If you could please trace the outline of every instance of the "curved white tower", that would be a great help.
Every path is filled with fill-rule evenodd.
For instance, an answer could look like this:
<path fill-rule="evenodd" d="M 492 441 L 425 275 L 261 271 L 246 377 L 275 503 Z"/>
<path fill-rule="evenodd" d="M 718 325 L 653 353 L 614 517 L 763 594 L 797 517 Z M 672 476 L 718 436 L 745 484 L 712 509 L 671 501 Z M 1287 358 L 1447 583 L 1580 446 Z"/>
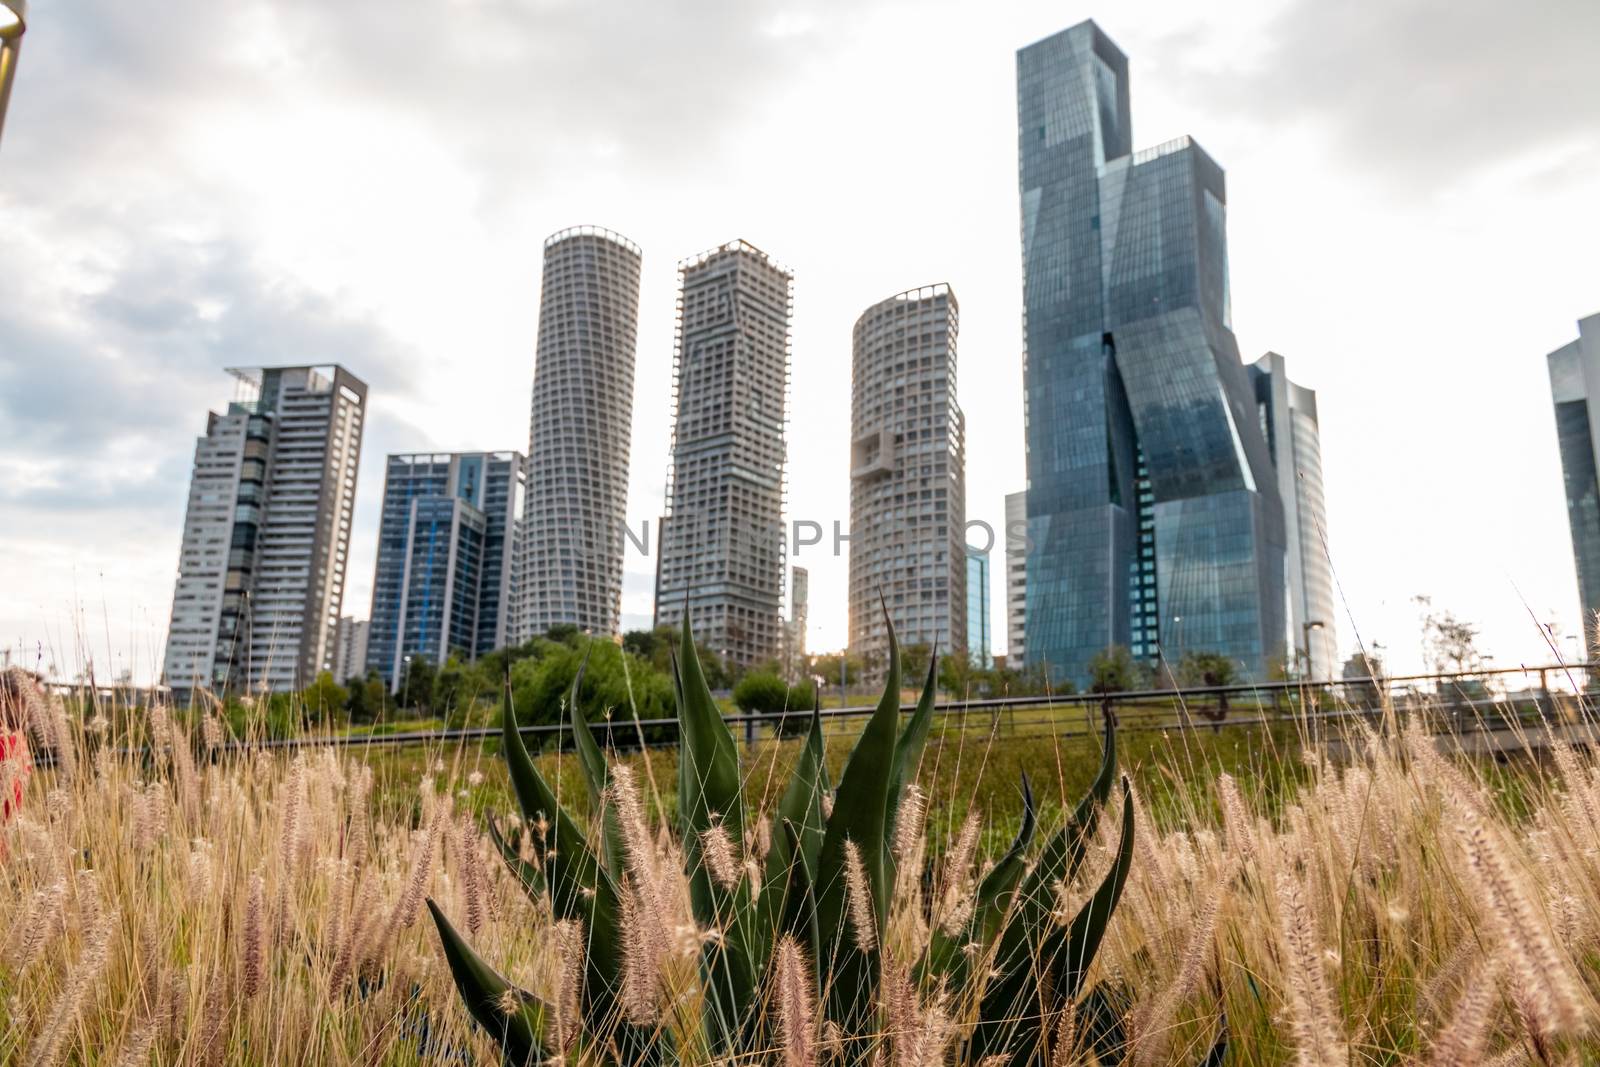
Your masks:
<path fill-rule="evenodd" d="M 572 624 L 595 634 L 616 634 L 620 623 L 623 531 L 628 484 L 641 251 L 622 235 L 596 227 L 575 227 L 558 232 L 546 240 L 531 418 L 527 504 L 524 523 L 519 640 L 541 633 L 558 624 Z"/>

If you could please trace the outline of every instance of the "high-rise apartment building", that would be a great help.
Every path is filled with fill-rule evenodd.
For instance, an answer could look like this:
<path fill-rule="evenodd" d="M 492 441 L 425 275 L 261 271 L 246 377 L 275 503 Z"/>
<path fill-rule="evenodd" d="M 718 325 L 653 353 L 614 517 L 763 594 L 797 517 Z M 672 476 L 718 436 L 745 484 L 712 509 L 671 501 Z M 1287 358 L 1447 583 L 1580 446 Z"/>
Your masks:
<path fill-rule="evenodd" d="M 957 400 L 956 364 L 959 306 L 948 285 L 938 284 L 897 294 L 866 309 L 854 325 L 851 428 L 850 651 L 862 657 L 869 674 L 877 675 L 887 668 L 888 635 L 883 606 L 902 647 L 922 643 L 945 653 L 967 650 L 967 568 L 965 534 L 964 417 Z"/>
<path fill-rule="evenodd" d="M 439 666 L 455 653 L 470 659 L 513 643 L 512 626 L 516 596 L 515 553 L 525 498 L 526 462 L 520 452 L 395 454 L 388 457 L 366 660 L 396 691 L 403 682 L 407 663 L 416 656 Z"/>
<path fill-rule="evenodd" d="M 1223 171 L 1188 137 L 1134 152 L 1126 56 L 1090 21 L 1019 50 L 1017 62 L 1021 210 L 1025 309 L 1025 413 L 1028 475 L 1027 660 L 1060 675 L 1083 681 L 1089 660 L 1110 646 L 1125 645 L 1143 660 L 1178 659 L 1191 650 L 1221 653 L 1241 664 L 1246 676 L 1264 677 L 1268 662 L 1285 651 L 1284 512 L 1248 378 L 1231 329 Z"/>
<path fill-rule="evenodd" d="M 1027 514 L 1026 491 L 1007 494 L 1005 501 L 1005 550 L 1006 578 L 1005 591 L 1007 634 L 1007 666 L 1020 669 L 1025 663 L 1026 574 L 1027 562 Z"/>
<path fill-rule="evenodd" d="M 209 414 L 206 433 L 197 443 L 164 667 L 166 682 L 181 693 L 200 686 L 216 689 L 288 691 L 301 688 L 334 666 L 335 632 L 341 616 L 367 385 L 340 366 L 294 366 L 230 370 L 237 382 L 236 396 L 225 412 Z"/>
<path fill-rule="evenodd" d="M 1261 429 L 1274 464 L 1279 494 L 1285 514 L 1286 547 L 1286 581 L 1288 590 L 1287 647 L 1294 650 L 1289 665 L 1316 681 L 1333 681 L 1337 670 L 1333 584 L 1326 537 L 1326 517 L 1316 393 L 1288 379 L 1285 357 L 1270 351 L 1251 366 Z"/>
<path fill-rule="evenodd" d="M 628 485 L 641 252 L 633 242 L 608 230 L 580 226 L 556 233 L 546 240 L 530 430 L 528 500 L 522 550 L 518 636 L 525 639 L 558 624 L 571 624 L 594 634 L 613 635 L 619 631 L 625 513 Z"/>
<path fill-rule="evenodd" d="M 1600 424 L 1600 313 L 1578 322 L 1578 338 L 1547 355 L 1569 522 L 1576 568 L 1584 650 L 1600 646 L 1600 538 L 1600 443 L 1593 429 Z"/>
<path fill-rule="evenodd" d="M 336 628 L 333 676 L 336 681 L 342 683 L 352 678 L 365 676 L 370 625 L 368 620 L 345 617 L 340 620 Z"/>
<path fill-rule="evenodd" d="M 739 239 L 681 263 L 675 360 L 676 411 L 668 489 L 668 517 L 661 540 L 655 610 L 656 625 L 677 625 L 686 609 L 698 639 L 734 666 L 748 668 L 778 657 L 782 640 L 781 606 L 785 558 L 783 531 L 786 396 L 789 361 L 792 274 L 762 251 Z"/>
<path fill-rule="evenodd" d="M 782 658 L 783 669 L 786 679 L 793 681 L 802 676 L 807 652 L 807 636 L 809 589 L 809 576 L 807 568 L 794 565 L 790 572 L 790 614 L 785 626 L 784 652 Z"/>
<path fill-rule="evenodd" d="M 968 546 L 966 552 L 966 579 L 967 655 L 972 666 L 978 669 L 987 669 L 993 665 L 990 614 L 990 552 Z"/>

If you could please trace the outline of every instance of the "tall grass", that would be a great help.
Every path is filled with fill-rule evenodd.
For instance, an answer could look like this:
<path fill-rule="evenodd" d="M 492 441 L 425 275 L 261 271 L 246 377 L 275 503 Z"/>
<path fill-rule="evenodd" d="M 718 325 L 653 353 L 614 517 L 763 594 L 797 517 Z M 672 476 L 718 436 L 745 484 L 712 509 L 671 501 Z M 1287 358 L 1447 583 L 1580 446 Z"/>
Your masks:
<path fill-rule="evenodd" d="M 554 1010 L 561 1047 L 575 1049 L 580 930 L 528 899 L 464 800 L 481 788 L 476 767 L 429 757 L 420 777 L 323 747 L 283 756 L 232 743 L 203 710 L 190 719 L 164 711 L 115 729 L 100 714 L 78 722 L 49 707 L 33 723 L 35 747 L 58 756 L 30 778 L 22 811 L 0 834 L 0 1064 L 349 1064 L 496 1063 L 500 1054 L 464 1010 L 421 904 L 430 897 L 498 970 Z M 1356 727 L 1336 765 L 1317 747 L 1282 746 L 1269 758 L 1296 762 L 1262 779 L 1223 773 L 1174 739 L 1134 774 L 1138 831 L 1131 875 L 1086 986 L 1094 992 L 1052 1024 L 1054 1063 L 1197 1064 L 1227 1018 L 1229 1065 L 1600 1063 L 1595 996 L 1600 992 L 1600 770 L 1591 747 L 1549 740 L 1548 759 L 1508 772 L 1456 758 L 1417 726 L 1390 719 L 1384 733 Z M 957 1063 L 973 1020 L 969 1010 L 913 983 L 909 971 L 937 930 L 957 928 L 1004 832 L 970 830 L 959 791 L 975 789 L 973 775 L 935 775 L 935 759 L 981 761 L 984 741 L 960 738 L 925 752 L 918 779 L 948 792 L 924 798 L 936 836 L 918 812 L 897 825 L 894 851 L 901 859 L 886 923 L 848 900 L 854 933 L 882 945 L 885 1031 L 918 1037 L 884 1042 L 885 1064 Z M 705 1059 L 696 958 L 710 932 L 693 920 L 681 842 L 662 820 L 646 767 L 617 788 L 641 861 L 629 870 L 631 1010 L 672 1030 L 682 1060 Z M 790 940 L 775 947 L 775 1036 L 762 1063 L 826 1064 L 833 1036 L 820 1023 L 807 956 Z M 1069 920 L 1111 866 L 1118 828 L 1105 818 L 1076 879 L 1050 887 L 1050 911 Z M 695 841 L 730 881 L 771 842 L 771 826 Z M 751 775 L 782 773 L 753 760 Z M 604 1049 L 574 1054 L 600 1063 Z"/>

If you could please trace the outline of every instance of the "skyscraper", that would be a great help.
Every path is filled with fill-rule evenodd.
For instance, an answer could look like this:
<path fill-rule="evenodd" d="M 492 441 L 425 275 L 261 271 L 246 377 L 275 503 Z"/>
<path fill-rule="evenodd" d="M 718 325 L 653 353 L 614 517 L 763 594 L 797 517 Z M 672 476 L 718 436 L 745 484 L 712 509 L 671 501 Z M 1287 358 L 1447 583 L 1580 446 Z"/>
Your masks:
<path fill-rule="evenodd" d="M 299 689 L 333 666 L 335 630 L 341 615 L 367 385 L 339 366 L 295 366 L 231 370 L 239 386 L 226 412 L 209 414 L 206 434 L 197 444 L 164 668 L 167 683 L 180 692 L 202 687 L 281 691 Z"/>
<path fill-rule="evenodd" d="M 956 398 L 956 350 L 959 320 L 958 302 L 948 285 L 940 284 L 902 292 L 868 308 L 856 321 L 853 334 L 850 567 L 850 647 L 876 676 L 887 667 L 888 638 L 883 604 L 901 645 L 924 644 L 949 653 L 967 649 L 967 569 L 965 535 L 964 417 Z"/>
<path fill-rule="evenodd" d="M 419 656 L 438 666 L 454 653 L 471 659 L 511 643 L 515 596 L 514 551 L 520 531 L 526 480 L 526 462 L 520 452 L 395 454 L 388 457 L 365 666 L 376 671 L 396 690 L 403 682 L 406 662 Z"/>
<path fill-rule="evenodd" d="M 656 625 L 676 625 L 687 608 L 697 639 L 735 666 L 748 668 L 779 656 L 781 640 L 781 604 L 785 557 L 783 534 L 786 403 L 792 275 L 765 253 L 740 239 L 680 263 L 680 294 L 675 359 L 676 414 L 668 489 L 668 516 L 661 541 L 655 611 Z"/>
<path fill-rule="evenodd" d="M 1596 478 L 1600 465 L 1600 444 L 1593 431 L 1600 419 L 1600 313 L 1581 320 L 1578 324 L 1579 338 L 1550 353 L 1547 358 L 1577 576 L 1585 651 L 1600 645 L 1600 625 L 1596 624 L 1600 605 L 1600 484 Z"/>
<path fill-rule="evenodd" d="M 1007 494 L 1005 501 L 1005 552 L 1006 574 L 1007 666 L 1020 669 L 1025 663 L 1025 618 L 1026 614 L 1027 514 L 1026 491 Z"/>
<path fill-rule="evenodd" d="M 1283 356 L 1270 351 L 1251 366 L 1261 427 L 1274 463 L 1279 493 L 1285 513 L 1286 550 L 1286 579 L 1288 590 L 1287 646 L 1295 651 L 1292 659 L 1304 668 L 1307 677 L 1322 681 L 1333 680 L 1336 672 L 1335 608 L 1331 568 L 1326 547 L 1326 519 L 1316 393 L 1289 380 Z"/>
<path fill-rule="evenodd" d="M 1188 137 L 1133 153 L 1127 59 L 1091 21 L 1019 50 L 1017 68 L 1026 357 L 1024 366 L 1030 551 L 1027 564 L 1027 661 L 1082 681 L 1090 658 L 1118 644 L 1146 661 L 1197 651 L 1224 653 L 1257 678 L 1284 648 L 1284 517 L 1276 481 L 1230 322 L 1223 171 Z"/>
<path fill-rule="evenodd" d="M 556 233 L 546 240 L 530 430 L 528 499 L 522 549 L 521 603 L 515 632 L 522 640 L 562 623 L 597 634 L 613 635 L 619 630 L 624 522 L 628 483 L 641 252 L 631 241 L 608 230 L 581 226 Z"/>
<path fill-rule="evenodd" d="M 979 669 L 987 669 L 992 666 L 990 608 L 990 552 L 968 546 L 966 550 L 966 580 L 967 654 L 972 665 Z"/>

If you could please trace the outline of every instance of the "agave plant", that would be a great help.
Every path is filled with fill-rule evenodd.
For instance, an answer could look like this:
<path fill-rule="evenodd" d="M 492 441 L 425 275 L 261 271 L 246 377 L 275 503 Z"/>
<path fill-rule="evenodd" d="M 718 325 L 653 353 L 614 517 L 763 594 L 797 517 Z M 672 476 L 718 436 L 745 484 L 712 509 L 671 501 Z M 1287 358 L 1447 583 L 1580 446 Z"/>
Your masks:
<path fill-rule="evenodd" d="M 792 777 L 777 804 L 763 863 L 730 857 L 756 817 L 744 795 L 739 748 L 711 696 L 685 619 L 674 671 L 680 742 L 676 841 L 698 938 L 698 1015 L 683 1027 L 629 1011 L 627 954 L 644 864 L 659 862 L 616 801 L 620 770 L 608 764 L 572 691 L 568 714 L 596 820 L 587 828 L 564 809 L 526 752 L 507 694 L 503 748 L 530 848 L 520 851 L 490 820 L 489 833 L 537 907 L 581 930 L 582 982 L 573 1006 L 581 1024 L 562 1023 L 563 1009 L 513 985 L 475 953 L 431 899 L 430 906 L 452 974 L 469 1011 L 517 1067 L 557 1059 L 627 1066 L 700 1061 L 867 1064 L 885 1048 L 898 1061 L 885 986 L 891 981 L 883 950 L 897 878 L 894 830 L 927 739 L 934 711 L 935 663 L 931 663 L 915 712 L 901 722 L 899 649 L 891 626 L 886 686 L 834 789 L 827 778 L 820 713 L 815 709 Z M 1074 880 L 1116 776 L 1116 736 L 1108 713 L 1101 765 L 1091 789 L 1064 824 L 1029 861 L 1037 823 L 1033 797 L 1025 776 L 1023 819 L 1011 846 L 980 881 L 961 922 L 932 930 L 915 966 L 895 973 L 964 1024 L 952 1053 L 963 1063 L 1046 1064 L 1069 1028 L 1058 1024 L 1068 1010 L 1089 1022 L 1072 1040 L 1092 1042 L 1102 1062 L 1117 1061 L 1121 1020 L 1114 998 L 1099 988 L 1079 997 L 1129 873 L 1135 828 L 1128 783 L 1123 779 L 1121 827 L 1111 869 L 1069 922 L 1056 913 L 1057 888 Z M 780 1019 L 769 991 L 800 974 L 802 988 L 791 994 L 817 1006 L 815 1017 Z M 1221 1063 L 1221 1040 L 1206 1062 Z"/>

